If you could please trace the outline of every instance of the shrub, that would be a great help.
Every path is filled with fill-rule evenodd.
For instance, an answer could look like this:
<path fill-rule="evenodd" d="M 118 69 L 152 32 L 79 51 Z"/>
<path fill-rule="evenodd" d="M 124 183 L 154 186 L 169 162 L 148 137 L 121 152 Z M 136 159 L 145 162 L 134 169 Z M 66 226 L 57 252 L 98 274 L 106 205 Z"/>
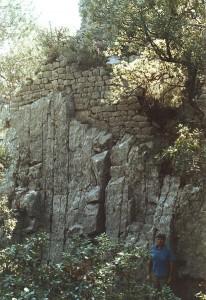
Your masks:
<path fill-rule="evenodd" d="M 10 158 L 8 154 L 8 152 L 6 148 L 4 146 L 0 145 L 0 162 L 1 166 L 2 166 L 0 170 L 2 169 L 3 172 L 5 168 L 9 166 Z"/>
<path fill-rule="evenodd" d="M 48 30 L 39 30 L 39 33 L 37 37 L 37 44 L 41 52 L 43 57 L 45 58 L 47 62 L 52 62 L 61 56 L 63 56 L 67 59 L 68 63 L 76 63 L 82 69 L 86 69 L 98 66 L 103 64 L 105 60 L 104 56 L 99 52 L 96 46 L 91 38 L 89 34 L 80 33 L 75 36 L 71 36 L 67 28 L 51 28 Z"/>
<path fill-rule="evenodd" d="M 160 157 L 162 161 L 167 160 L 171 162 L 174 172 L 179 175 L 189 176 L 190 175 L 199 175 L 204 167 L 206 159 L 206 150 L 204 144 L 203 136 L 202 132 L 198 129 L 191 130 L 187 126 L 179 125 L 176 139 L 173 145 L 169 146 L 166 150 L 165 149 Z"/>
<path fill-rule="evenodd" d="M 152 60 L 148 58 L 146 53 L 142 53 L 141 55 L 136 58 L 133 62 L 128 63 L 124 61 L 120 64 L 114 67 L 114 80 L 113 78 L 115 89 L 114 87 L 113 96 L 115 100 L 121 97 L 126 97 L 138 94 L 139 88 L 143 89 L 145 94 L 146 98 L 151 99 L 165 107 L 176 107 L 180 106 L 184 98 L 184 87 L 185 77 L 182 69 L 174 64 L 158 61 L 160 60 Z"/>
<path fill-rule="evenodd" d="M 26 299 L 35 300 L 55 300 L 65 299 L 74 300 L 80 299 L 83 300 L 133 300 L 154 299 L 156 293 L 150 286 L 145 284 L 141 281 L 138 273 L 142 272 L 143 265 L 148 256 L 145 249 L 133 246 L 128 246 L 111 241 L 105 234 L 91 242 L 86 239 L 72 238 L 67 251 L 64 255 L 62 261 L 58 263 L 46 262 L 42 260 L 42 248 L 47 239 L 45 234 L 39 234 L 25 240 L 24 244 L 16 244 L 0 251 L 0 297 L 2 300 L 15 299 L 22 300 Z M 169 288 L 165 288 L 162 292 L 158 294 L 159 300 L 177 300 Z"/>

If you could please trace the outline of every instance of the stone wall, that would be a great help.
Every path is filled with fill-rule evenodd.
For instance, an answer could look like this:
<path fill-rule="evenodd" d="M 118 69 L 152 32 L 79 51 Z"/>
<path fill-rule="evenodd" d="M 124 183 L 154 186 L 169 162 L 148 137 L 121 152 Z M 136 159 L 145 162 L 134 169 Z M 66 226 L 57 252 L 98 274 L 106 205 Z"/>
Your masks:
<path fill-rule="evenodd" d="M 82 122 L 88 123 L 104 129 L 110 129 L 115 136 L 121 136 L 126 132 L 141 136 L 150 136 L 152 128 L 142 110 L 137 98 L 132 97 L 126 100 L 116 99 L 115 103 L 111 100 L 112 96 L 112 91 L 113 79 L 110 65 L 104 68 L 102 67 L 85 71 L 79 71 L 76 64 L 68 65 L 66 60 L 62 58 L 62 59 L 51 64 L 43 65 L 41 69 L 34 80 L 28 79 L 12 101 L 13 108 L 17 108 L 35 101 L 42 97 L 46 96 L 50 93 L 56 91 L 64 91 L 72 97 L 74 103 L 76 118 Z M 141 88 L 139 91 L 139 96 L 143 95 Z"/>

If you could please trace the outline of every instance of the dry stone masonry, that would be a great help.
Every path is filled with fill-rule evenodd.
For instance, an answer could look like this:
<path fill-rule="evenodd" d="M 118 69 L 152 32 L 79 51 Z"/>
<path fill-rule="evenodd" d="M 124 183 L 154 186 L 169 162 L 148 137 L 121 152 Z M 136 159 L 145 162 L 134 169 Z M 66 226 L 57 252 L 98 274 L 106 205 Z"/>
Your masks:
<path fill-rule="evenodd" d="M 12 207 L 18 211 L 19 222 L 16 231 L 16 238 L 40 230 L 45 230 L 50 233 L 49 259 L 59 259 L 69 243 L 70 236 L 74 233 L 84 234 L 92 237 L 104 231 L 115 239 L 123 239 L 146 245 L 151 244 L 158 230 L 165 232 L 178 257 L 178 272 L 182 277 L 201 279 L 206 278 L 205 255 L 206 226 L 205 222 L 205 184 L 204 180 L 196 185 L 182 185 L 178 177 L 161 174 L 155 156 L 156 139 L 150 122 L 144 114 L 137 99 L 120 100 L 114 103 L 110 101 L 112 81 L 112 76 L 107 69 L 99 68 L 80 72 L 75 65 L 69 66 L 63 58 L 51 64 L 43 66 L 36 79 L 27 82 L 18 93 L 12 104 L 10 126 L 7 138 L 14 160 L 9 172 L 10 183 L 7 189 L 11 195 Z"/>
<path fill-rule="evenodd" d="M 118 100 L 114 104 L 111 100 L 112 88 L 113 82 L 110 67 L 105 68 L 101 67 L 95 69 L 84 71 L 79 71 L 76 64 L 68 65 L 66 60 L 62 58 L 61 60 L 47 65 L 43 65 L 35 80 L 27 79 L 26 83 L 17 94 L 13 102 L 13 107 L 19 107 L 33 102 L 55 91 L 63 91 L 72 96 L 75 107 L 76 118 L 82 122 L 89 123 L 104 129 L 110 129 L 115 136 L 123 135 L 126 132 L 132 133 L 138 135 L 151 135 L 151 127 L 146 117 L 141 112 L 141 108 L 136 98 L 131 98 L 127 100 L 127 102 Z M 140 89 L 139 93 L 140 97 L 142 92 Z"/>

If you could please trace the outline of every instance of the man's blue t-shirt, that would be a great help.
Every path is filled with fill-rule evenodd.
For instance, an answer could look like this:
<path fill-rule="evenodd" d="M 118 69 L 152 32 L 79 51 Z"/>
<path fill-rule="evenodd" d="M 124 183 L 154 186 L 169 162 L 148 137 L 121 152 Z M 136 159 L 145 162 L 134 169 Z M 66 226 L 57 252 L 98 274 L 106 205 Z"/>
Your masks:
<path fill-rule="evenodd" d="M 154 274 L 158 277 L 164 277 L 168 276 L 169 270 L 169 263 L 175 260 L 175 258 L 171 251 L 165 246 L 164 246 L 161 248 L 159 248 L 155 245 L 154 245 L 151 250 L 152 266 L 152 270 Z"/>

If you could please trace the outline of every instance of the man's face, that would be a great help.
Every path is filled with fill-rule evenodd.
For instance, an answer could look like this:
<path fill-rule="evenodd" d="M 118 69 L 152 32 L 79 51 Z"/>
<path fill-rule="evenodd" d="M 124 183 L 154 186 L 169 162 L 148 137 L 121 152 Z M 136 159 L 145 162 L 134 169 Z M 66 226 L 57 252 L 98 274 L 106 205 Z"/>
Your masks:
<path fill-rule="evenodd" d="M 159 247 L 163 247 L 165 243 L 165 239 L 163 238 L 157 238 L 156 241 L 156 245 Z"/>

